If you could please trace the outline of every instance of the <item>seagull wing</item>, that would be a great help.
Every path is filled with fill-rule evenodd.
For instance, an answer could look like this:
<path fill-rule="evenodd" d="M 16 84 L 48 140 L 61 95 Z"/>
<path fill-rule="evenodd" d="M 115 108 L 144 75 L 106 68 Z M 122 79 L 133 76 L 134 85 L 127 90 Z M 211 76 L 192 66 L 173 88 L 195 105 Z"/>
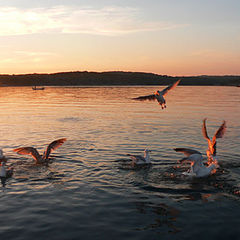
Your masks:
<path fill-rule="evenodd" d="M 210 140 L 210 139 L 207 132 L 206 123 L 207 118 L 206 117 L 203 121 L 202 130 L 203 137 L 208 140 Z"/>
<path fill-rule="evenodd" d="M 201 153 L 199 151 L 191 149 L 185 148 L 175 148 L 174 150 L 177 152 L 182 152 L 183 153 L 188 157 L 193 154 L 200 154 L 201 156 Z"/>
<path fill-rule="evenodd" d="M 164 96 L 166 96 L 168 92 L 172 89 L 173 89 L 178 85 L 181 80 L 180 78 L 179 80 L 170 85 L 161 91 L 161 94 Z"/>
<path fill-rule="evenodd" d="M 222 138 L 224 135 L 226 131 L 226 121 L 222 121 L 224 122 L 222 124 L 216 132 L 214 136 L 213 137 L 212 141 L 213 151 L 214 155 L 216 155 L 216 139 L 218 138 Z"/>
<path fill-rule="evenodd" d="M 56 140 L 49 144 L 44 154 L 43 160 L 44 158 L 44 160 L 48 159 L 49 156 L 51 152 L 59 147 L 68 139 L 65 138 L 60 139 Z"/>
<path fill-rule="evenodd" d="M 221 125 L 215 134 L 213 138 L 213 139 L 216 138 L 214 139 L 221 138 L 222 138 L 226 131 L 226 121 L 223 121 L 222 125 Z"/>
<path fill-rule="evenodd" d="M 140 155 L 134 155 L 128 154 L 126 155 L 130 156 L 130 158 L 134 161 L 139 161 L 140 160 L 145 162 L 146 161 L 144 157 Z"/>
<path fill-rule="evenodd" d="M 156 98 L 155 94 L 151 94 L 153 95 L 142 96 L 135 98 L 131 98 L 134 100 L 144 101 L 147 100 L 152 101 L 156 100 Z"/>
<path fill-rule="evenodd" d="M 14 149 L 13 151 L 21 155 L 29 155 L 33 157 L 37 162 L 41 161 L 41 157 L 38 151 L 36 151 L 38 150 L 32 147 L 22 147 L 20 148 Z"/>
<path fill-rule="evenodd" d="M 203 121 L 202 130 L 203 137 L 208 141 L 208 147 L 212 155 L 213 153 L 214 155 L 214 144 L 209 137 L 207 132 L 206 123 L 207 118 L 206 117 Z"/>
<path fill-rule="evenodd" d="M 218 138 L 222 138 L 224 134 L 226 131 L 226 121 L 223 121 L 222 125 L 219 128 L 216 132 L 214 136 L 213 137 L 212 142 L 210 139 L 207 133 L 206 124 L 206 117 L 203 121 L 202 132 L 204 137 L 208 142 L 208 146 L 210 151 L 212 155 L 216 155 L 216 139 Z"/>

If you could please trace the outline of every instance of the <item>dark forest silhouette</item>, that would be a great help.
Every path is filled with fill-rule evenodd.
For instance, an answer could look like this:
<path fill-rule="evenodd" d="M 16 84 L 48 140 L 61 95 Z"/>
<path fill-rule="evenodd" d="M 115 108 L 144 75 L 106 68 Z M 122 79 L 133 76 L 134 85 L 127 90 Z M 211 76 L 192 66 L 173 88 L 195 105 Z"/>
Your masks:
<path fill-rule="evenodd" d="M 223 76 L 206 76 L 208 75 L 196 76 L 185 77 L 179 76 L 175 77 L 164 75 L 159 75 L 151 73 L 137 72 L 124 72 L 120 71 L 106 72 L 89 72 L 85 71 L 81 72 L 77 71 L 75 72 L 63 72 L 47 74 L 22 74 L 12 75 L 4 74 L 0 75 L 0 86 L 36 86 L 34 85 L 43 86 L 92 86 L 97 85 L 101 86 L 112 85 L 118 85 L 122 86 L 127 85 L 167 85 L 180 78 L 182 79 L 180 85 L 184 85 L 227 86 L 240 86 L 240 76 L 233 76 L 229 75 Z"/>

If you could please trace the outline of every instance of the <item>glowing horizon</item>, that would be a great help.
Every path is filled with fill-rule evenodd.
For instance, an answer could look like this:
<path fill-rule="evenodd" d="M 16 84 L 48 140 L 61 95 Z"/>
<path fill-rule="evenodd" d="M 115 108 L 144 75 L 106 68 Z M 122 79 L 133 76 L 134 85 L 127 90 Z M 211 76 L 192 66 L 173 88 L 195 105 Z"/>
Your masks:
<path fill-rule="evenodd" d="M 162 75 L 177 76 L 210 75 L 240 75 L 240 33 L 238 23 L 240 19 L 238 12 L 240 8 L 240 3 L 235 1 L 214 0 L 210 3 L 205 0 L 201 2 L 194 3 L 189 0 L 184 0 L 180 3 L 176 0 L 170 2 L 151 0 L 147 3 L 143 1 L 134 1 L 116 0 L 113 6 L 106 0 L 98 1 L 94 0 L 88 1 L 63 0 L 59 1 L 41 1 L 41 3 L 30 3 L 25 0 L 20 3 L 16 0 L 12 0 L 5 3 L 0 3 L 0 74 L 15 74 L 50 73 L 76 71 L 94 71 L 98 72 L 115 71 L 149 72 Z"/>

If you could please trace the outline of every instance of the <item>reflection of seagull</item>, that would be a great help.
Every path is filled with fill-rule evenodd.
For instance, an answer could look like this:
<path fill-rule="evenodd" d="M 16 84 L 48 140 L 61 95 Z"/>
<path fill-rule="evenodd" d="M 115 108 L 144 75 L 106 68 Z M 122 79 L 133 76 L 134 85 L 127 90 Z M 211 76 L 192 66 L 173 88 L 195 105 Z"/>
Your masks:
<path fill-rule="evenodd" d="M 211 163 L 207 168 L 203 163 L 203 158 L 201 153 L 197 151 L 192 149 L 182 148 L 175 148 L 174 150 L 177 152 L 181 152 L 185 154 L 187 156 L 179 161 L 182 163 L 183 162 L 190 162 L 191 164 L 191 168 L 189 172 L 183 174 L 188 175 L 195 177 L 205 177 L 209 175 L 213 172 L 214 172 L 214 169 L 218 167 L 217 162 L 215 162 Z"/>
<path fill-rule="evenodd" d="M 212 142 L 208 135 L 206 125 L 206 117 L 203 121 L 202 132 L 204 137 L 208 142 L 208 150 L 206 151 L 208 158 L 208 162 L 210 163 L 214 160 L 216 160 L 216 143 L 217 145 L 216 139 L 218 138 L 222 138 L 226 130 L 226 123 L 224 120 L 221 126 L 219 128 L 214 135 L 212 139 Z"/>
<path fill-rule="evenodd" d="M 135 155 L 127 154 L 132 160 L 132 165 L 135 166 L 139 166 L 144 165 L 151 164 L 150 156 L 149 152 L 150 154 L 151 150 L 145 149 L 144 152 L 144 156 L 139 155 Z"/>
<path fill-rule="evenodd" d="M 65 138 L 60 139 L 56 140 L 49 144 L 46 150 L 42 156 L 39 153 L 36 148 L 30 147 L 23 147 L 15 149 L 12 151 L 19 153 L 17 154 L 26 155 L 30 155 L 37 161 L 35 162 L 39 164 L 42 163 L 46 163 L 48 160 L 49 156 L 51 152 L 59 147 L 68 139 Z"/>
<path fill-rule="evenodd" d="M 166 101 L 164 97 L 165 97 L 170 90 L 174 88 L 179 84 L 180 80 L 178 80 L 161 91 L 158 90 L 155 94 L 145 96 L 141 96 L 136 98 L 133 98 L 133 100 L 137 100 L 142 101 L 148 100 L 152 101 L 157 100 L 159 104 L 160 106 L 161 104 L 162 109 L 166 108 Z"/>
<path fill-rule="evenodd" d="M 0 178 L 3 179 L 1 178 L 5 179 L 11 177 L 13 174 L 13 168 L 6 169 L 6 164 L 7 160 L 3 154 L 3 152 L 0 148 Z"/>

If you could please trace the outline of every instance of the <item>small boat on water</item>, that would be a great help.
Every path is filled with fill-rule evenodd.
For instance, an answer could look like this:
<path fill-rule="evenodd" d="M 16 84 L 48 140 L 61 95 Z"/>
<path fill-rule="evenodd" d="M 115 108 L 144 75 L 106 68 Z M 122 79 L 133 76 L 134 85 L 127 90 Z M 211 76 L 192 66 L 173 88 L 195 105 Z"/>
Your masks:
<path fill-rule="evenodd" d="M 44 87 L 39 87 L 35 86 L 31 88 L 33 89 L 31 90 L 44 90 L 46 88 Z"/>

